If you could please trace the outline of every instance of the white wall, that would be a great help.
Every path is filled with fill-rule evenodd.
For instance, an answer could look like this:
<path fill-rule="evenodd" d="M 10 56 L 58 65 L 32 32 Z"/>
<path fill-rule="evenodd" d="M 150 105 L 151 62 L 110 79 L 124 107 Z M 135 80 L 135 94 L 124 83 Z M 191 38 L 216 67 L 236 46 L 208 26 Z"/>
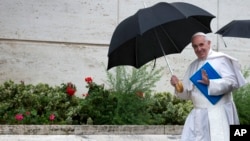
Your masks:
<path fill-rule="evenodd" d="M 55 85 L 59 85 L 70 81 L 76 84 L 78 90 L 77 94 L 79 95 L 86 92 L 84 78 L 91 75 L 97 83 L 103 83 L 106 78 L 105 68 L 108 60 L 107 55 L 109 43 L 113 32 L 118 23 L 127 17 L 133 14 L 140 8 L 144 8 L 144 1 L 148 7 L 155 4 L 160 0 L 100 0 L 96 1 L 88 0 L 26 0 L 0 0 L 0 83 L 10 79 L 18 82 L 22 80 L 28 83 L 36 84 L 41 82 Z M 234 19 L 250 19 L 250 14 L 249 10 L 250 4 L 249 0 L 185 0 L 182 2 L 188 2 L 203 8 L 218 17 L 213 20 L 211 26 L 214 33 L 219 28 Z M 224 38 L 228 48 L 224 47 L 222 40 L 217 35 L 209 34 L 213 42 L 213 48 L 224 52 L 238 58 L 243 67 L 250 67 L 249 61 L 250 57 L 249 53 L 250 49 L 250 39 L 228 38 Z M 195 58 L 192 50 L 189 45 L 181 54 L 169 55 L 167 56 L 175 74 L 181 77 L 186 69 L 188 63 Z M 167 68 L 164 75 L 158 84 L 156 90 L 159 91 L 173 91 L 169 84 L 170 73 Z M 157 60 L 157 67 L 166 66 L 165 59 L 161 58 Z M 176 0 L 165 0 L 165 2 L 176 2 Z"/>
<path fill-rule="evenodd" d="M 1 0 L 0 8 L 1 10 L 0 14 L 1 18 L 0 28 L 1 30 L 1 38 L 20 39 L 28 40 L 49 41 L 69 42 L 92 43 L 108 43 L 111 35 L 111 29 L 115 26 L 116 22 L 116 14 L 117 9 L 109 8 L 112 7 L 116 7 L 117 3 L 112 0 L 91 1 L 89 0 L 70 0 L 72 1 L 63 0 Z"/>

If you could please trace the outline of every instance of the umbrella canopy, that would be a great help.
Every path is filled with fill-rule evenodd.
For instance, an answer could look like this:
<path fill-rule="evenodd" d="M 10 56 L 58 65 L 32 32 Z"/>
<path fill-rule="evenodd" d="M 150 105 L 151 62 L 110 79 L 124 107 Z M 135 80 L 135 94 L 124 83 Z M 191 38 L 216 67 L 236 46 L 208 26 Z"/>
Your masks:
<path fill-rule="evenodd" d="M 233 37 L 246 38 L 250 38 L 250 20 L 234 20 L 224 26 L 215 33 L 219 34 L 224 37 Z"/>
<path fill-rule="evenodd" d="M 194 5 L 189 4 L 181 2 L 171 3 L 160 2 L 150 7 L 138 10 L 135 14 L 127 18 L 120 23 L 116 28 L 112 36 L 109 48 L 108 55 L 108 69 L 109 69 L 115 66 L 124 65 L 129 65 L 138 68 L 152 60 L 167 54 L 179 53 L 190 43 L 190 39 L 193 34 L 197 32 L 202 32 L 207 33 L 211 32 L 210 23 L 215 16 L 204 10 Z"/>

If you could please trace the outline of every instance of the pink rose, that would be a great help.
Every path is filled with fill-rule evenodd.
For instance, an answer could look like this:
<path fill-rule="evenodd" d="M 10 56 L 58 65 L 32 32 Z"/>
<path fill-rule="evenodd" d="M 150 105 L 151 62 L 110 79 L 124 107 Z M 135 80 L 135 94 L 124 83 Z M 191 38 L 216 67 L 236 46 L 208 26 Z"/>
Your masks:
<path fill-rule="evenodd" d="M 53 114 L 51 114 L 49 118 L 52 122 L 55 118 L 55 115 Z"/>
<path fill-rule="evenodd" d="M 16 114 L 15 117 L 15 119 L 19 121 L 23 120 L 23 118 L 24 118 L 22 114 Z"/>

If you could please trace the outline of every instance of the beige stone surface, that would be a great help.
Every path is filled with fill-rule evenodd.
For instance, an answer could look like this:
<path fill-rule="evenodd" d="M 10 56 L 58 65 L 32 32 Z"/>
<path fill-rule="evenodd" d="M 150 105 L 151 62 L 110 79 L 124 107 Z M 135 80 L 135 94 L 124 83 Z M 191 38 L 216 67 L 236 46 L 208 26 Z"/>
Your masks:
<path fill-rule="evenodd" d="M 0 135 L 0 140 L 5 141 L 70 141 L 68 140 L 73 141 L 180 141 L 180 136 L 178 135 L 86 135 L 82 136 L 76 135 Z"/>
<path fill-rule="evenodd" d="M 0 135 L 111 135 L 109 134 L 118 135 L 150 135 L 148 134 L 155 135 L 180 135 L 183 127 L 182 125 L 1 125 L 0 128 Z"/>
<path fill-rule="evenodd" d="M 179 141 L 181 136 L 180 135 L 183 126 L 175 125 L 158 125 L 160 126 L 153 125 L 147 126 L 139 125 L 124 125 L 120 126 L 116 125 L 2 125 L 0 128 L 0 140 L 3 141 L 52 141 L 56 140 L 65 141 L 69 140 L 80 141 L 140 141 Z"/>
<path fill-rule="evenodd" d="M 106 78 L 106 74 L 105 70 L 107 65 L 108 59 L 107 55 L 108 51 L 108 47 L 113 31 L 118 23 L 127 17 L 133 14 L 139 9 L 144 7 L 144 3 L 148 6 L 156 4 L 160 0 L 138 0 L 134 1 L 128 0 L 101 0 L 97 1 L 83 0 L 76 0 L 72 1 L 62 0 L 56 0 L 52 1 L 48 0 L 42 1 L 28 0 L 24 1 L 20 0 L 0 0 L 0 83 L 11 79 L 17 82 L 22 80 L 28 83 L 48 83 L 52 85 L 59 85 L 63 83 L 71 82 L 75 83 L 78 89 L 77 93 L 78 97 L 87 92 L 85 85 L 84 78 L 88 76 L 93 77 L 95 82 L 100 83 L 105 83 Z M 237 19 L 249 19 L 250 15 L 249 8 L 250 4 L 250 0 L 237 0 L 233 1 L 229 0 L 183 0 L 183 2 L 187 2 L 201 7 L 210 12 L 216 16 L 212 21 L 211 25 L 213 32 L 232 20 Z M 213 41 L 213 48 L 238 58 L 243 68 L 249 68 L 250 53 L 250 39 L 228 38 L 223 38 L 228 47 L 224 46 L 223 41 L 218 35 L 210 34 Z M 174 73 L 180 77 L 182 77 L 188 65 L 195 57 L 190 45 L 180 54 L 175 54 L 167 56 Z M 156 63 L 156 67 L 165 67 L 164 74 L 154 89 L 158 92 L 167 91 L 173 92 L 173 89 L 169 83 L 169 79 L 171 75 L 164 59 L 159 57 Z M 176 0 L 168 0 L 167 2 L 176 2 Z"/>

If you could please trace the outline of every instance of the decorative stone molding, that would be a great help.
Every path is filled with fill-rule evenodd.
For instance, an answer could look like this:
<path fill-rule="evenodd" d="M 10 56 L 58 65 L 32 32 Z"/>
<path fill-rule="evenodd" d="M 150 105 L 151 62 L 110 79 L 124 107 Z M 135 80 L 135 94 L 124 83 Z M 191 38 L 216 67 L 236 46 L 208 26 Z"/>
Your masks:
<path fill-rule="evenodd" d="M 107 135 L 111 134 L 120 135 L 144 135 L 148 134 L 159 135 L 180 135 L 182 130 L 183 126 L 179 125 L 1 125 L 0 128 L 0 135 Z"/>

